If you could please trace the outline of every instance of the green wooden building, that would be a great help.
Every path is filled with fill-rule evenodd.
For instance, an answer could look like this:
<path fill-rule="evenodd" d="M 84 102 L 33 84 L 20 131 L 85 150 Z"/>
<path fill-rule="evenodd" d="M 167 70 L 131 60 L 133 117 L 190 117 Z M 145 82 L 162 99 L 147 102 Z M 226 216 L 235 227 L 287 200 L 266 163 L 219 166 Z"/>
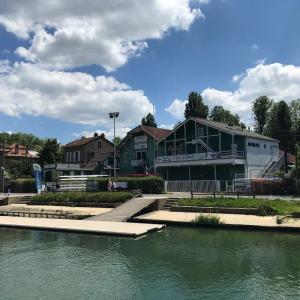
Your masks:
<path fill-rule="evenodd" d="M 241 128 L 210 120 L 198 118 L 189 118 L 177 126 L 157 143 L 157 157 L 155 163 L 156 172 L 163 176 L 167 180 L 231 180 L 237 178 L 251 178 L 260 177 L 269 170 L 278 166 L 279 156 L 279 145 L 277 140 Z"/>
<path fill-rule="evenodd" d="M 118 147 L 119 174 L 139 174 L 154 173 L 154 166 L 155 154 L 156 142 L 160 140 L 170 132 L 170 130 L 165 129 L 139 125 L 135 128 L 127 133 L 126 137 L 123 139 Z"/>

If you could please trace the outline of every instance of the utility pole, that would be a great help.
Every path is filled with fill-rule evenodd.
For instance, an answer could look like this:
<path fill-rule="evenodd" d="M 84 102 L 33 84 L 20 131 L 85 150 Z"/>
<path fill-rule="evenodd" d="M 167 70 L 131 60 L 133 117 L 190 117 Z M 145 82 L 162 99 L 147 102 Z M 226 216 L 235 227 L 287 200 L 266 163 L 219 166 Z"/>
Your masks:
<path fill-rule="evenodd" d="M 154 156 L 153 165 L 154 163 L 153 168 L 153 172 L 155 176 L 156 173 L 156 169 L 155 165 L 156 157 L 156 138 L 155 133 L 156 129 L 154 126 Z M 155 106 L 153 103 L 153 117 L 155 121 Z"/>
<path fill-rule="evenodd" d="M 114 173 L 113 171 L 114 175 L 114 180 L 116 180 L 116 153 L 116 149 L 115 132 L 115 119 L 119 116 L 119 112 L 113 112 L 109 113 L 109 115 L 110 118 L 113 118 L 114 122 L 114 138 L 113 142 L 114 146 L 114 167 L 113 165 Z"/>

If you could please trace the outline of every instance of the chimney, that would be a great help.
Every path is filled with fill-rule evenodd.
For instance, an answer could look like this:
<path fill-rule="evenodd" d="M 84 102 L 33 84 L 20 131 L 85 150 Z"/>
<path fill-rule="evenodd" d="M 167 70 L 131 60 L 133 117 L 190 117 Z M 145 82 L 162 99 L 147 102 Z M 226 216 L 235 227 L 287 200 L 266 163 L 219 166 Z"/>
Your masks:
<path fill-rule="evenodd" d="M 105 134 L 103 133 L 102 132 L 100 136 L 103 138 L 105 138 Z"/>
<path fill-rule="evenodd" d="M 15 153 L 18 154 L 19 154 L 19 145 L 17 142 L 15 145 Z"/>
<path fill-rule="evenodd" d="M 98 137 L 98 133 L 96 132 L 94 132 L 94 138 L 97 138 Z"/>

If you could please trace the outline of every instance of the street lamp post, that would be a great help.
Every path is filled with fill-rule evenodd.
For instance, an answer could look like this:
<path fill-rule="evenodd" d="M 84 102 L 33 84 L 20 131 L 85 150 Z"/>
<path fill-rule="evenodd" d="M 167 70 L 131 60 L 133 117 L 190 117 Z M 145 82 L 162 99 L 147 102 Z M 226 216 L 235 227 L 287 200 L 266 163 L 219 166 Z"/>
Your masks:
<path fill-rule="evenodd" d="M 113 165 L 114 173 L 114 180 L 116 180 L 116 148 L 115 133 L 115 119 L 119 116 L 119 112 L 111 112 L 110 114 L 109 112 L 109 117 L 113 119 L 114 121 L 114 142 L 113 140 L 114 148 L 114 167 Z"/>
<path fill-rule="evenodd" d="M 2 158 L 1 175 L 1 187 L 3 194 L 5 191 L 5 139 L 3 139 L 2 152 Z"/>

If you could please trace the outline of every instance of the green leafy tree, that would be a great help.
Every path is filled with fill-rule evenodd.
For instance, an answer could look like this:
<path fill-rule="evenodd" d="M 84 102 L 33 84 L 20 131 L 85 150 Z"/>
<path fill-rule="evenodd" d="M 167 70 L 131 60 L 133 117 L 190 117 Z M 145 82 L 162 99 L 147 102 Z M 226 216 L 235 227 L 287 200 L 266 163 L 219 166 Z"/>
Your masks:
<path fill-rule="evenodd" d="M 216 121 L 232 125 L 240 126 L 240 119 L 238 115 L 236 114 L 232 114 L 230 110 L 226 110 L 222 107 L 224 106 L 215 106 L 212 110 L 209 116 L 209 118 L 215 121 Z"/>
<path fill-rule="evenodd" d="M 292 125 L 292 129 L 293 141 L 295 145 L 300 142 L 300 99 L 295 100 L 291 101 L 290 105 L 290 109 Z M 296 148 L 295 149 L 296 151 Z"/>
<path fill-rule="evenodd" d="M 265 132 L 269 136 L 280 141 L 280 147 L 282 150 L 292 152 L 292 142 L 293 144 L 292 135 L 292 123 L 290 111 L 289 107 L 285 101 L 281 101 L 274 104 L 272 107 L 267 123 Z"/>
<path fill-rule="evenodd" d="M 32 168 L 33 160 L 30 158 L 22 158 L 24 159 L 14 160 L 9 160 L 6 168 L 8 172 L 8 176 L 14 178 L 18 178 L 32 175 Z"/>
<path fill-rule="evenodd" d="M 295 171 L 294 173 L 296 178 L 299 179 L 300 179 L 300 141 L 296 146 L 296 162 Z"/>
<path fill-rule="evenodd" d="M 253 101 L 252 106 L 252 110 L 254 115 L 255 125 L 255 131 L 258 133 L 262 134 L 264 131 L 265 125 L 266 125 L 269 113 L 272 106 L 272 100 L 270 99 L 266 96 L 261 96 Z"/>
<path fill-rule="evenodd" d="M 122 139 L 118 136 L 117 136 L 113 139 L 113 143 L 117 146 L 121 143 Z"/>
<path fill-rule="evenodd" d="M 32 134 L 23 133 L 19 132 L 10 134 L 6 132 L 2 132 L 1 134 L 0 132 L 0 141 L 6 140 L 5 141 L 6 145 L 11 145 L 15 143 L 17 143 L 21 144 L 25 146 L 29 149 L 31 150 L 40 151 L 43 145 L 44 141 L 44 140 L 37 137 Z"/>
<path fill-rule="evenodd" d="M 208 106 L 204 104 L 203 99 L 201 95 L 195 92 L 191 92 L 188 97 L 188 101 L 186 104 L 185 112 L 184 114 L 186 119 L 190 117 L 197 117 L 206 119 L 208 116 L 209 110 Z"/>
<path fill-rule="evenodd" d="M 155 119 L 153 115 L 154 114 L 148 113 L 148 115 L 142 118 L 141 123 L 144 126 L 157 127 L 157 122 L 156 124 Z"/>
<path fill-rule="evenodd" d="M 41 165 L 50 164 L 55 163 L 62 162 L 63 158 L 63 151 L 56 139 L 47 139 L 44 144 L 39 154 L 39 160 Z"/>

